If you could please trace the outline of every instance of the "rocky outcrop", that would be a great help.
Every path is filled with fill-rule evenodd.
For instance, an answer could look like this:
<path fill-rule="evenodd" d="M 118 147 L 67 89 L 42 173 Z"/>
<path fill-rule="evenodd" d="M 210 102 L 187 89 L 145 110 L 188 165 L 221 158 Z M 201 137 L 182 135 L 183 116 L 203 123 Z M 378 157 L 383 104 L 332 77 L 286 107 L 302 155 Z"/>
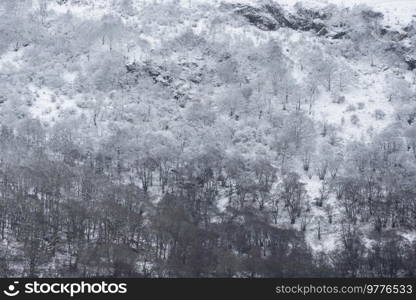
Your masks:
<path fill-rule="evenodd" d="M 287 13 L 279 4 L 266 4 L 258 7 L 244 4 L 229 4 L 224 6 L 226 6 L 236 14 L 242 16 L 246 19 L 253 25 L 264 31 L 272 31 L 277 30 L 280 28 L 290 28 L 296 30 L 321 32 L 324 27 L 322 20 L 328 17 L 325 13 L 321 13 L 313 10 L 300 7 L 297 10 L 295 14 Z"/>
<path fill-rule="evenodd" d="M 230 10 L 235 14 L 242 16 L 251 24 L 264 31 L 274 31 L 283 28 L 288 28 L 300 31 L 310 31 L 314 32 L 319 36 L 324 36 L 332 40 L 346 39 L 350 38 L 350 28 L 340 28 L 329 25 L 331 22 L 325 22 L 331 18 L 331 12 L 330 8 L 321 10 L 317 9 L 306 8 L 299 4 L 295 6 L 295 11 L 290 13 L 275 2 L 256 6 L 244 4 L 223 4 L 226 9 Z M 385 51 L 391 51 L 397 54 L 407 65 L 409 70 L 416 70 L 416 56 L 409 53 L 414 53 L 406 47 L 404 43 L 409 36 L 411 32 L 416 31 L 415 27 L 410 25 L 400 31 L 394 30 L 387 26 L 384 27 L 379 31 L 382 38 L 390 42 Z M 371 9 L 364 9 L 361 13 L 364 20 L 370 21 L 383 18 L 383 14 Z"/>
<path fill-rule="evenodd" d="M 404 55 L 404 60 L 407 65 L 409 70 L 415 70 L 416 68 L 416 56 L 414 56 L 407 54 L 408 55 Z"/>
<path fill-rule="evenodd" d="M 235 13 L 244 17 L 253 25 L 264 31 L 271 31 L 276 30 L 281 27 L 279 23 L 266 11 L 260 8 L 257 8 L 249 5 L 245 5 L 235 4 L 233 8 Z"/>
<path fill-rule="evenodd" d="M 180 62 L 177 66 L 180 71 L 175 73 L 163 66 L 151 61 L 141 63 L 135 62 L 125 65 L 126 75 L 124 84 L 133 86 L 139 82 L 141 78 L 151 78 L 154 84 L 157 84 L 171 92 L 172 98 L 177 101 L 180 107 L 185 107 L 186 103 L 192 100 L 192 95 L 190 92 L 191 88 L 190 85 L 195 84 L 200 84 L 204 78 L 204 67 L 194 62 Z"/>
<path fill-rule="evenodd" d="M 173 81 L 172 77 L 163 67 L 159 66 L 155 66 L 150 63 L 140 64 L 134 62 L 125 66 L 127 73 L 133 81 L 137 82 L 138 79 L 142 76 L 147 76 L 151 77 L 154 83 L 159 83 L 165 86 L 169 86 Z"/>

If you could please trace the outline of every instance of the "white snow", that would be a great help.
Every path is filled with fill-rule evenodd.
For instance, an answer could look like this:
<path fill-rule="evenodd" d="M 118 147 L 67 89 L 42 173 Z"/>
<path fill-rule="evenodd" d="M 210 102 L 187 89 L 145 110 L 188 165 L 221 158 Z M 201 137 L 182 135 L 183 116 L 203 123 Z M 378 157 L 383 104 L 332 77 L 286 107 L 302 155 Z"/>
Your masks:
<path fill-rule="evenodd" d="M 19 70 L 20 70 L 21 66 L 20 57 L 21 59 L 23 51 L 8 51 L 6 52 L 0 56 L 0 73 L 1 75 L 12 74 Z"/>
<path fill-rule="evenodd" d="M 367 139 L 369 135 L 380 131 L 393 121 L 394 108 L 389 102 L 385 91 L 387 70 L 363 64 L 353 64 L 353 68 L 358 74 L 358 81 L 353 88 L 346 90 L 343 94 L 347 100 L 342 104 L 332 103 L 332 96 L 323 90 L 313 109 L 313 118 L 339 127 L 343 139 L 349 141 Z M 349 7 L 354 5 L 365 4 L 382 12 L 385 16 L 385 23 L 393 27 L 402 26 L 410 22 L 416 13 L 416 0 L 307 0 L 301 4 L 312 6 L 323 6 L 329 4 L 337 4 Z M 66 96 L 58 95 L 48 87 L 37 87 L 33 85 L 29 88 L 35 96 L 30 112 L 34 118 L 37 118 L 46 123 L 52 123 L 60 116 L 62 111 L 77 110 L 76 101 Z M 339 224 L 337 220 L 337 214 L 335 210 L 333 224 L 329 224 L 324 209 L 311 205 L 311 213 L 312 218 L 306 229 L 306 240 L 313 250 L 326 252 L 335 249 L 339 232 Z M 90 5 L 59 5 L 52 1 L 48 8 L 59 14 L 63 14 L 69 11 L 77 17 L 91 19 L 99 19 L 109 12 L 109 1 L 95 1 Z M 15 73 L 21 66 L 20 59 L 22 51 L 10 51 L 0 56 L 0 74 Z M 251 38 L 256 45 L 263 40 L 253 36 L 254 27 L 243 32 L 241 28 L 227 26 L 224 31 L 235 37 Z M 304 176 L 303 181 L 307 183 L 307 188 L 311 203 L 318 195 L 321 183 L 315 176 L 310 179 Z M 195 6 L 201 3 L 220 3 L 220 1 L 194 0 L 183 0 L 180 4 L 186 7 Z M 142 35 L 141 39 L 148 42 L 150 48 L 158 45 L 159 40 L 151 35 Z M 138 45 L 129 54 L 129 59 L 134 60 L 142 57 L 143 52 Z M 73 83 L 77 77 L 77 73 L 63 72 L 61 76 L 67 83 Z M 374 113 L 376 109 L 382 110 L 386 115 L 385 120 L 375 120 Z M 225 197 L 218 201 L 219 210 L 224 211 L 229 200 Z M 286 6 L 293 6 L 299 0 L 281 0 L 276 2 Z M 196 31 L 201 33 L 206 25 L 203 19 L 196 23 Z M 416 240 L 416 235 L 413 231 L 401 234 L 410 241 Z M 223 2 L 233 2 L 253 4 L 253 0 L 227 0 Z M 359 120 L 357 125 L 351 124 L 351 118 L 355 114 Z M 281 218 L 281 226 L 285 226 L 288 221 Z M 321 230 L 321 239 L 317 238 L 318 226 Z M 303 38 L 298 34 L 293 34 L 291 38 Z M 356 107 L 354 111 L 348 110 L 349 105 Z M 277 34 L 271 33 L 266 38 Z M 296 226 L 300 226 L 298 220 Z"/>
<path fill-rule="evenodd" d="M 371 135 L 379 132 L 387 126 L 393 120 L 394 114 L 394 109 L 384 91 L 386 85 L 385 72 L 376 68 L 369 69 L 369 67 L 362 66 L 355 70 L 359 72 L 359 81 L 354 87 L 349 89 L 344 92 L 345 102 L 341 104 L 333 103 L 333 96 L 325 92 L 321 92 L 321 97 L 317 100 L 313 110 L 314 118 L 333 125 L 340 128 L 341 137 L 349 141 L 356 140 L 364 140 Z M 375 113 L 376 109 L 382 110 L 387 116 L 382 120 L 375 120 Z M 358 117 L 358 123 L 355 125 L 351 123 L 351 118 L 354 114 Z"/>
<path fill-rule="evenodd" d="M 33 118 L 36 118 L 40 120 L 45 124 L 53 123 L 60 117 L 65 116 L 66 113 L 70 113 L 75 114 L 77 110 L 74 99 L 72 100 L 66 96 L 60 95 L 56 95 L 54 91 L 47 87 L 43 87 L 39 88 L 32 84 L 28 88 L 33 94 L 33 101 L 32 105 L 29 110 Z"/>

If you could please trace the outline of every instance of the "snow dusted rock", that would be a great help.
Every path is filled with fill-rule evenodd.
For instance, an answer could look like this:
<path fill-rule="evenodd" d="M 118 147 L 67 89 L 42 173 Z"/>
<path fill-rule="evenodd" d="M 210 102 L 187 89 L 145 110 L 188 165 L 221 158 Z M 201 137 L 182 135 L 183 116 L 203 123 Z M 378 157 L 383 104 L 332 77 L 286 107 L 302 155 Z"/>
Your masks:
<path fill-rule="evenodd" d="M 5 240 L 19 250 L 9 256 L 11 270 L 3 270 L 2 276 L 28 275 L 16 261 L 27 262 L 35 254 L 43 259 L 35 261 L 32 273 L 37 276 L 117 274 L 191 276 L 317 276 L 314 255 L 322 255 L 322 260 L 334 260 L 335 267 L 327 265 L 330 276 L 375 276 L 367 258 L 376 253 L 405 253 L 397 262 L 413 256 L 415 245 L 382 236 L 389 232 L 415 242 L 416 150 L 416 72 L 416 33 L 415 24 L 386 21 L 389 11 L 378 7 L 339 5 L 340 0 L 308 0 L 294 6 L 295 0 L 224 0 L 226 4 L 206 0 L 160 1 L 57 0 L 43 2 L 43 11 L 28 5 L 26 13 L 0 3 L 0 10 L 7 12 L 0 24 L 0 48 L 0 147 L 0 180 L 11 183 L 3 188 L 8 196 L 0 200 L 5 218 L 15 220 L 16 225 L 7 224 L 0 250 L 3 254 Z M 355 269 L 339 273 L 339 266 L 350 267 L 343 259 L 349 250 L 341 241 L 356 240 L 363 252 Z M 402 266 L 391 275 L 416 273 L 416 260 L 413 266 Z M 68 271 L 68 264 L 76 255 L 79 266 Z M 155 241 L 161 241 L 158 257 L 154 258 Z M 44 244 L 20 242 L 34 237 Z M 350 0 L 378 3 L 386 0 Z M 56 274 L 47 270 L 53 264 Z M 186 254 L 187 265 L 180 264 Z M 56 207 L 56 212 L 45 208 Z"/>
<path fill-rule="evenodd" d="M 247 19 L 250 23 L 262 30 L 269 31 L 276 30 L 280 28 L 280 24 L 267 12 L 260 8 L 258 8 L 248 5 L 236 4 L 231 6 L 236 14 L 241 15 Z"/>
<path fill-rule="evenodd" d="M 235 13 L 244 17 L 252 24 L 262 30 L 267 31 L 272 31 L 284 27 L 296 30 L 308 31 L 311 30 L 318 32 L 322 30 L 324 25 L 319 21 L 327 16 L 325 14 L 311 9 L 307 9 L 299 7 L 296 14 L 291 14 L 286 11 L 278 4 L 266 4 L 258 7 L 245 4 L 233 4 L 228 5 Z"/>
<path fill-rule="evenodd" d="M 411 70 L 415 70 L 416 68 L 416 56 L 409 55 L 405 55 L 404 59 L 407 65 L 408 65 L 408 69 Z"/>

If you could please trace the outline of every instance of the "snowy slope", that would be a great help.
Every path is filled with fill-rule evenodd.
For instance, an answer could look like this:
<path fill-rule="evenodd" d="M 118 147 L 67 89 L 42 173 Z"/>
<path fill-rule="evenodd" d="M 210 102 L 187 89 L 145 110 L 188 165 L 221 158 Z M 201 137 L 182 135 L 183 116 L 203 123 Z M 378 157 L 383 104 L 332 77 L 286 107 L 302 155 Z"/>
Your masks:
<path fill-rule="evenodd" d="M 394 74 L 394 70 L 386 70 L 381 66 L 371 66 L 360 63 L 350 65 L 357 75 L 357 81 L 353 87 L 345 91 L 345 103 L 340 104 L 332 102 L 331 95 L 322 90 L 313 109 L 312 118 L 316 121 L 336 126 L 344 143 L 355 141 L 366 141 L 374 134 L 382 130 L 394 121 L 395 109 L 389 101 L 385 88 L 387 81 L 386 74 Z M 314 7 L 323 7 L 329 4 L 341 5 L 347 7 L 364 4 L 383 12 L 385 24 L 399 29 L 411 21 L 416 12 L 416 0 L 310 0 L 302 1 L 303 5 Z M 75 105 L 76 100 L 80 96 L 66 97 L 59 96 L 56 100 L 54 92 L 47 87 L 37 87 L 32 84 L 29 88 L 35 98 L 34 103 L 30 110 L 31 116 L 46 122 L 53 122 L 59 118 L 68 116 L 61 111 L 67 111 L 75 113 L 78 109 Z M 313 217 L 306 231 L 307 240 L 314 249 L 328 251 L 334 249 L 336 242 L 336 236 L 339 231 L 338 225 L 328 227 L 324 210 L 313 206 L 312 213 Z M 78 5 L 59 5 L 54 2 L 50 3 L 49 8 L 59 15 L 71 12 L 75 17 L 98 20 L 110 12 L 110 1 L 95 1 Z M 225 26 L 224 31 L 236 39 L 242 36 L 246 38 L 251 38 L 259 44 L 266 42 L 271 38 L 278 38 L 280 33 L 273 32 L 266 34 L 261 32 L 263 39 L 253 36 L 258 33 L 256 29 L 250 28 L 236 28 L 232 26 Z M 0 69 L 2 73 L 16 72 L 20 67 L 19 59 L 22 51 L 15 52 L 11 51 L 0 56 Z M 186 21 L 176 28 L 166 28 L 163 37 L 169 36 L 190 24 L 185 22 L 192 22 L 195 32 L 202 32 L 208 24 L 201 20 Z M 243 3 L 252 4 L 257 1 L 243 0 L 228 0 L 215 2 L 203 0 L 182 0 L 180 4 L 186 7 L 196 7 L 200 4 L 209 3 L 218 5 L 222 2 Z M 311 203 L 318 193 L 320 182 L 316 176 L 309 178 L 305 175 L 301 178 L 307 185 Z M 150 48 L 156 46 L 161 35 L 152 33 L 140 35 L 140 39 L 148 42 Z M 141 56 L 140 46 L 125 55 L 132 62 Z M 76 79 L 77 75 L 67 71 L 62 74 L 65 81 L 71 83 Z M 299 1 L 293 0 L 275 1 L 289 8 Z M 375 115 L 375 110 L 382 110 L 386 115 L 383 120 L 376 120 Z M 321 228 L 322 240 L 317 240 L 317 232 L 319 226 Z M 355 124 L 350 123 L 354 115 L 360 120 Z M 334 216 L 334 223 L 338 223 L 337 212 Z M 411 233 L 407 233 L 409 239 L 415 236 Z M 295 62 L 298 57 L 291 57 Z M 153 1 L 148 0 L 149 5 Z M 306 38 L 302 36 L 298 38 Z"/>

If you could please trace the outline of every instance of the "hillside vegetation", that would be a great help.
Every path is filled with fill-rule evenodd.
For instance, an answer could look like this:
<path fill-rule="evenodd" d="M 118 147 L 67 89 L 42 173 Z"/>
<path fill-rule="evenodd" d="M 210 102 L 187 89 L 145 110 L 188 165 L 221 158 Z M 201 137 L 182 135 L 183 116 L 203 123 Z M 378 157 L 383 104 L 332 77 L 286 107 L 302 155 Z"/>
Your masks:
<path fill-rule="evenodd" d="M 154 277 L 414 277 L 416 273 L 416 20 L 391 23 L 392 16 L 366 5 L 344 6 L 303 1 L 296 4 L 276 1 L 161 1 L 1 0 L 0 9 L 0 277 L 32 276 L 49 277 L 75 276 Z"/>

